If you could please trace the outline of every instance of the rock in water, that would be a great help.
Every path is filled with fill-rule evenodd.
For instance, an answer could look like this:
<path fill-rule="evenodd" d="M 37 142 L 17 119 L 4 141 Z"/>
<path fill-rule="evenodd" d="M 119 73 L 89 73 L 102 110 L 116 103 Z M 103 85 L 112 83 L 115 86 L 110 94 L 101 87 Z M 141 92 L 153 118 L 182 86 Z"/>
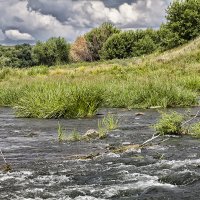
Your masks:
<path fill-rule="evenodd" d="M 87 131 L 83 136 L 83 137 L 92 138 L 90 139 L 95 139 L 95 138 L 99 137 L 99 135 L 98 131 L 94 129 L 91 129 Z"/>

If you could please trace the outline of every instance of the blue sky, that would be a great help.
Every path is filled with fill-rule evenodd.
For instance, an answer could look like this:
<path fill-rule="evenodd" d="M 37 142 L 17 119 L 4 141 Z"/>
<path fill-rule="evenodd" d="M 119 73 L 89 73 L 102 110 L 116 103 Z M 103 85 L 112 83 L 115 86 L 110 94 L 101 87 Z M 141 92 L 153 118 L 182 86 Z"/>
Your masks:
<path fill-rule="evenodd" d="M 125 29 L 132 29 L 152 27 L 152 28 L 159 27 L 161 23 L 165 21 L 165 10 L 170 3 L 171 0 L 96 0 L 0 0 L 0 44 L 15 44 L 27 42 L 28 43 L 34 43 L 38 40 L 44 41 L 51 37 L 56 37 L 60 36 L 65 38 L 69 41 L 73 41 L 77 36 L 83 34 L 92 28 L 97 26 L 106 21 L 111 22 L 118 27 Z"/>

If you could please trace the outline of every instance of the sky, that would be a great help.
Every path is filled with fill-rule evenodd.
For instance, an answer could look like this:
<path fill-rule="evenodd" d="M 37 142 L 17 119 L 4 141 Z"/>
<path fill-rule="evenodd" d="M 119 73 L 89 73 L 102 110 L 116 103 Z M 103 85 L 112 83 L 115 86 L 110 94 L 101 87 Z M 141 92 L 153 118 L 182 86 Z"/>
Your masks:
<path fill-rule="evenodd" d="M 159 27 L 161 23 L 165 22 L 165 11 L 172 0 L 0 0 L 0 44 L 5 45 L 10 45 L 24 43 L 34 44 L 37 40 L 44 41 L 51 37 L 64 37 L 67 41 L 71 42 L 75 40 L 77 36 L 81 35 L 93 28 L 98 26 L 104 22 L 110 22 L 122 29 L 134 29 L 155 28 Z"/>

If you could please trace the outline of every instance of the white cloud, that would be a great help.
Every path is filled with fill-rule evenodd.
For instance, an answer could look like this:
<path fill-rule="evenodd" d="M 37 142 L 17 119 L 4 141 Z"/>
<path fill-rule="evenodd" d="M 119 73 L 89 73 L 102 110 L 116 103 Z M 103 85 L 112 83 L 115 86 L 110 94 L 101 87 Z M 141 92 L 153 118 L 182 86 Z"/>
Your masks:
<path fill-rule="evenodd" d="M 9 39 L 14 40 L 34 40 L 34 39 L 30 34 L 26 33 L 20 33 L 19 30 L 7 30 L 6 29 L 5 34 Z"/>

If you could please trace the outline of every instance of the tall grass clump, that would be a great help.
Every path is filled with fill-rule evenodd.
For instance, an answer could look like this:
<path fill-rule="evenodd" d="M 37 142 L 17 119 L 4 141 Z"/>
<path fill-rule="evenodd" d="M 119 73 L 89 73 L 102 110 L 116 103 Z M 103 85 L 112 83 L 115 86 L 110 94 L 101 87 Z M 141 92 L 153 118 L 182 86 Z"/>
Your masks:
<path fill-rule="evenodd" d="M 196 138 L 200 138 L 200 122 L 193 124 L 191 128 L 191 135 Z"/>
<path fill-rule="evenodd" d="M 117 118 L 112 115 L 109 112 L 102 120 L 98 120 L 98 130 L 99 138 L 102 139 L 103 139 L 107 137 L 108 131 L 114 130 L 114 129 L 118 128 L 119 123 Z"/>
<path fill-rule="evenodd" d="M 157 134 L 162 135 L 180 135 L 184 133 L 184 128 L 183 130 L 182 124 L 184 120 L 184 116 L 183 115 L 176 112 L 171 112 L 173 113 L 162 113 L 160 120 L 154 125 L 154 129 L 155 129 Z"/>
<path fill-rule="evenodd" d="M 70 118 L 89 117 L 94 115 L 102 103 L 101 90 L 97 87 L 89 85 L 81 86 L 74 85 L 59 81 L 55 81 L 51 82 L 47 81 L 40 81 L 42 82 L 33 83 L 24 93 L 23 97 L 20 98 L 15 107 L 17 116 L 22 117 L 45 118 Z"/>
<path fill-rule="evenodd" d="M 17 101 L 18 103 L 18 99 L 19 100 L 22 95 L 23 97 L 24 86 L 22 85 L 5 84 L 4 84 L 1 84 L 0 87 L 0 106 L 14 106 Z"/>
<path fill-rule="evenodd" d="M 107 130 L 113 130 L 117 128 L 118 126 L 118 119 L 111 114 L 109 113 L 102 119 L 101 123 L 103 127 L 104 126 Z"/>
<path fill-rule="evenodd" d="M 176 80 L 167 80 L 166 77 L 159 77 L 155 78 L 153 77 L 145 78 L 141 77 L 134 80 L 129 80 L 125 83 L 120 85 L 116 84 L 111 85 L 106 92 L 106 101 L 105 103 L 107 107 L 116 107 L 139 108 L 149 108 L 153 106 L 159 106 L 164 108 L 167 107 L 187 106 L 192 105 L 198 105 L 198 95 L 196 92 L 186 88 L 177 83 Z"/>
<path fill-rule="evenodd" d="M 62 126 L 61 126 L 60 122 L 58 122 L 57 137 L 59 142 L 73 142 L 80 141 L 84 139 L 82 135 L 81 137 L 81 134 L 74 129 L 73 131 L 69 133 L 65 133 Z"/>
<path fill-rule="evenodd" d="M 58 128 L 57 133 L 58 137 L 58 141 L 61 142 L 65 140 L 65 138 L 62 126 L 61 125 L 59 121 L 58 124 Z"/>

